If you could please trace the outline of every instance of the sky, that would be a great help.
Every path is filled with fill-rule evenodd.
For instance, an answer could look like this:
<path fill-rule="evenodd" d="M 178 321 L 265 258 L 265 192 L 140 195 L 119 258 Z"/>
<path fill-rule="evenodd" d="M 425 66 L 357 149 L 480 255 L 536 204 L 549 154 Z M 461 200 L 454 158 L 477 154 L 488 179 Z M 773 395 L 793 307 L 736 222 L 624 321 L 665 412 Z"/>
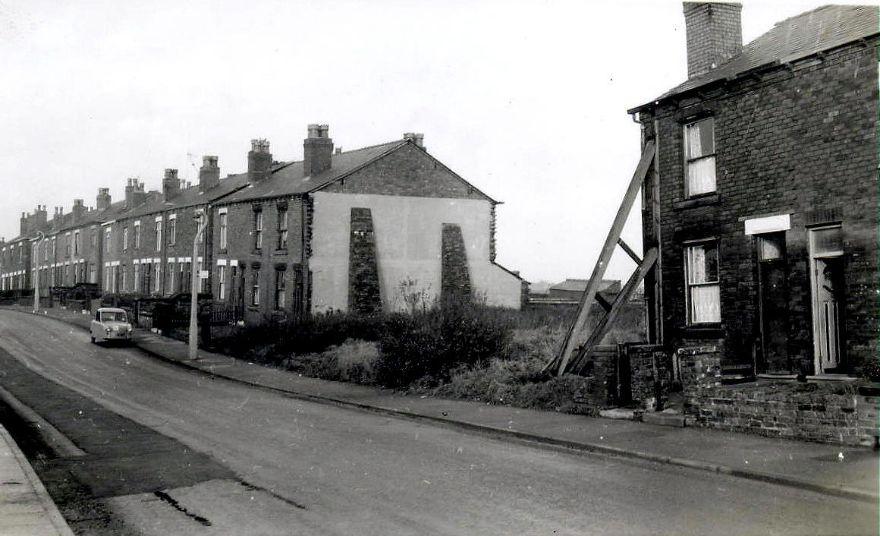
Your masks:
<path fill-rule="evenodd" d="M 4 80 L 0 101 L 0 238 L 18 235 L 20 214 L 41 204 L 69 211 L 75 197 L 93 207 L 98 187 L 108 186 L 115 201 L 122 198 L 127 177 L 140 177 L 149 189 L 159 189 L 164 168 L 179 168 L 181 177 L 196 181 L 202 154 L 218 155 L 222 175 L 244 171 L 251 138 L 268 138 L 275 160 L 300 160 L 308 123 L 328 123 L 335 146 L 352 149 L 401 138 L 404 132 L 424 132 L 427 151 L 502 204 L 498 209 L 497 261 L 531 281 L 588 278 L 639 157 L 639 128 L 625 111 L 650 100 L 687 78 L 684 23 L 681 2 L 630 0 L 600 2 L 549 0 L 344 1 L 155 1 L 151 2 L 0 0 L 0 62 Z M 770 29 L 775 22 L 821 5 L 820 1 L 744 1 L 743 34 L 745 43 Z M 635 264 L 619 250 L 609 266 L 608 275 L 626 279 Z M 641 250 L 637 205 L 623 233 L 626 241 Z"/>

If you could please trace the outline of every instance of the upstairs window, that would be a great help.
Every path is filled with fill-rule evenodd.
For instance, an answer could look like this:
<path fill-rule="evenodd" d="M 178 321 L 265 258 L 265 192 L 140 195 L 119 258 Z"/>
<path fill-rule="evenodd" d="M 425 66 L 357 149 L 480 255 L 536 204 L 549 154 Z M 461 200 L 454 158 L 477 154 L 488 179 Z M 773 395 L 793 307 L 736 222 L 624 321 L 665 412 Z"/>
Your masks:
<path fill-rule="evenodd" d="M 155 223 L 155 231 L 156 251 L 161 251 L 162 247 L 162 219 L 157 219 Z"/>
<path fill-rule="evenodd" d="M 277 234 L 278 240 L 277 249 L 282 250 L 287 249 L 288 235 L 288 224 L 287 219 L 288 212 L 286 206 L 279 206 L 278 211 Z"/>
<path fill-rule="evenodd" d="M 687 318 L 688 324 L 720 323 L 720 291 L 718 246 L 717 241 L 707 241 L 702 243 L 686 245 L 685 252 Z"/>
<path fill-rule="evenodd" d="M 172 214 L 169 218 L 168 235 L 169 245 L 175 245 L 176 241 L 176 215 Z"/>
<path fill-rule="evenodd" d="M 78 255 L 82 254 L 81 253 L 80 234 L 78 230 L 74 234 L 74 254 L 78 256 Z"/>
<path fill-rule="evenodd" d="M 254 250 L 261 250 L 263 242 L 263 215 L 262 210 L 254 210 L 254 227 L 253 231 L 254 241 Z"/>
<path fill-rule="evenodd" d="M 260 302 L 259 269 L 255 269 L 252 271 L 251 302 L 251 306 L 259 306 Z"/>
<path fill-rule="evenodd" d="M 123 252 L 128 250 L 129 240 L 129 229 L 127 226 L 123 228 L 122 235 L 122 248 Z"/>
<path fill-rule="evenodd" d="M 104 249 L 107 254 L 112 253 L 111 247 L 112 243 L 112 231 L 110 227 L 105 228 L 105 240 Z"/>
<path fill-rule="evenodd" d="M 134 249 L 139 249 L 141 244 L 140 221 L 135 221 L 133 229 L 133 245 Z"/>
<path fill-rule="evenodd" d="M 283 310 L 285 306 L 286 286 L 285 271 L 282 269 L 276 269 L 275 274 L 274 308 L 277 310 Z"/>
<path fill-rule="evenodd" d="M 227 249 L 227 213 L 221 212 L 219 215 L 219 247 L 224 250 Z"/>
<path fill-rule="evenodd" d="M 706 118 L 685 125 L 686 189 L 686 196 L 691 197 L 716 191 L 715 148 L 714 135 L 714 118 Z"/>

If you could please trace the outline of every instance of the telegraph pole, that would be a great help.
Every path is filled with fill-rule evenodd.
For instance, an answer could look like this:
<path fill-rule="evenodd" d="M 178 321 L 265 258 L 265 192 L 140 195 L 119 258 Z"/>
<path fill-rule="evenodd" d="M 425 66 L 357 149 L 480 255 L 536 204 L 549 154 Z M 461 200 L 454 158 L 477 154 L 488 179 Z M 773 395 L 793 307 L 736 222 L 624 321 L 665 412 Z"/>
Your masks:
<path fill-rule="evenodd" d="M 199 242 L 206 226 L 206 212 L 203 210 L 197 210 L 194 217 L 198 225 L 198 229 L 193 242 L 193 247 L 191 267 L 191 301 L 189 331 L 189 360 L 198 360 L 198 321 L 197 317 L 198 311 L 198 282 L 200 275 L 197 263 Z"/>

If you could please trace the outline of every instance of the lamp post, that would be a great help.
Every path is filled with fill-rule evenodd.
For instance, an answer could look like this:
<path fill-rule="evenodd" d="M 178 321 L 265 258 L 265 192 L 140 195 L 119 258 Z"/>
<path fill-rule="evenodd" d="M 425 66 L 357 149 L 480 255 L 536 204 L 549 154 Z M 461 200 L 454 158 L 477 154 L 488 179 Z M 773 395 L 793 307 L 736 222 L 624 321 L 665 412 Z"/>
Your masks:
<path fill-rule="evenodd" d="M 193 242 L 193 246 L 191 270 L 191 300 L 189 330 L 189 360 L 198 360 L 198 322 L 197 318 L 198 298 L 198 280 L 200 276 L 199 270 L 193 268 L 197 268 L 198 246 L 202 235 L 206 226 L 206 214 L 204 210 L 197 210 L 193 216 L 199 226 Z"/>
<path fill-rule="evenodd" d="M 39 275 L 39 248 L 40 244 L 45 238 L 44 232 L 38 231 L 38 236 L 34 250 L 34 311 L 33 309 L 34 315 L 38 313 L 40 308 Z"/>

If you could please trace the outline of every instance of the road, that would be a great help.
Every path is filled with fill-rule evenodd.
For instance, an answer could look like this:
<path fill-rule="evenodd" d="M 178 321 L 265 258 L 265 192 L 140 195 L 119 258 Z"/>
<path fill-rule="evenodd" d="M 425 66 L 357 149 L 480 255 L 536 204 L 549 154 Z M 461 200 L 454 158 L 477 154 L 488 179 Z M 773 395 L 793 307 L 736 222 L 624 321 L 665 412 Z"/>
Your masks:
<path fill-rule="evenodd" d="M 876 534 L 877 514 L 871 505 L 783 487 L 687 469 L 595 455 L 573 454 L 506 442 L 426 424 L 298 400 L 275 393 L 209 377 L 157 361 L 133 348 L 104 348 L 90 344 L 87 333 L 50 319 L 0 311 L 0 348 L 31 370 L 135 423 L 161 439 L 138 442 L 158 445 L 155 452 L 172 452 L 165 437 L 205 456 L 204 466 L 215 464 L 224 470 L 203 470 L 203 478 L 182 482 L 160 495 L 118 483 L 149 479 L 149 467 L 129 468 L 133 477 L 118 477 L 104 492 L 108 506 L 143 534 L 320 534 L 324 535 L 549 534 L 727 534 Z M 82 426 L 124 426 L 96 411 Z M 144 466 L 154 458 L 129 456 L 125 463 Z M 42 389 L 19 382 L 15 387 L 21 393 Z M 0 386 L 15 376 L 12 372 L 0 376 Z M 112 464 L 118 476 L 124 462 Z"/>

